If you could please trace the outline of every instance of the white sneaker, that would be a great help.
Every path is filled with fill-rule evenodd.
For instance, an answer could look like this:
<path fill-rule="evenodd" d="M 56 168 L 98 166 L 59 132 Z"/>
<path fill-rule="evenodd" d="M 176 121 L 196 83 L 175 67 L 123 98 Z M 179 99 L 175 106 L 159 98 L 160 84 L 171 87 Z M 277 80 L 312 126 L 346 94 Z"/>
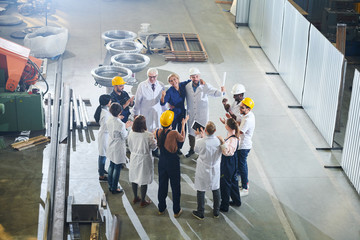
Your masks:
<path fill-rule="evenodd" d="M 240 191 L 240 195 L 241 197 L 246 196 L 249 194 L 249 190 L 247 189 L 241 189 Z"/>
<path fill-rule="evenodd" d="M 241 181 L 239 185 L 240 190 L 243 189 L 242 186 Z M 247 190 L 249 190 L 249 183 L 247 183 Z"/>

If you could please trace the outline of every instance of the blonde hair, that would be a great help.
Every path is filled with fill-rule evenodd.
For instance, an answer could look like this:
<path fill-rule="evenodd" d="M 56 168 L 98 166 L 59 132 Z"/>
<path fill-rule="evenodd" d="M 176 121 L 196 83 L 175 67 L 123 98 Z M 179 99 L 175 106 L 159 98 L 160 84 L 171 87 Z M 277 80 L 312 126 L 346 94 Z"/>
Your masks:
<path fill-rule="evenodd" d="M 179 80 L 180 79 L 178 74 L 174 73 L 170 74 L 167 78 L 168 83 L 170 79 L 172 77 L 178 78 L 177 79 Z"/>

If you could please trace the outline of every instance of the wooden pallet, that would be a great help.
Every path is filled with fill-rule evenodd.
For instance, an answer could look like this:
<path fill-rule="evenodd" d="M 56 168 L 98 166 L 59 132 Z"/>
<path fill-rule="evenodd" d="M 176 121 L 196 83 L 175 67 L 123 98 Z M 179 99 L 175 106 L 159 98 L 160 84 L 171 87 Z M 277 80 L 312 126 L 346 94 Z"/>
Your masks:
<path fill-rule="evenodd" d="M 208 56 L 204 47 L 200 39 L 198 34 L 186 33 L 159 33 L 167 39 L 166 41 L 169 42 L 170 50 L 164 52 L 165 59 L 168 61 L 197 62 L 204 62 L 208 60 Z"/>
<path fill-rule="evenodd" d="M 11 147 L 16 150 L 20 151 L 31 148 L 40 144 L 46 143 L 50 141 L 50 139 L 42 135 L 35 137 L 30 139 L 26 141 L 22 141 L 11 144 Z"/>

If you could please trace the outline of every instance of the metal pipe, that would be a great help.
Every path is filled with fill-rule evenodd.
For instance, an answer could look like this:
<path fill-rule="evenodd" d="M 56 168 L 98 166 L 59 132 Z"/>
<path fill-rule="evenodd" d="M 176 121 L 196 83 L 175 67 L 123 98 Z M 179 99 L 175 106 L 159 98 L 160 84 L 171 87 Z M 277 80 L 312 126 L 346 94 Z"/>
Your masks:
<path fill-rule="evenodd" d="M 111 231 L 110 240 L 115 240 L 119 239 L 120 231 L 120 226 L 121 222 L 120 217 L 118 214 L 115 214 L 113 218 Z"/>
<path fill-rule="evenodd" d="M 83 101 L 80 95 L 79 96 L 79 102 L 80 112 L 79 110 L 80 114 L 80 119 L 82 123 L 84 129 L 87 129 L 87 125 L 84 112 L 83 103 L 82 103 Z"/>
<path fill-rule="evenodd" d="M 74 121 L 73 116 L 73 102 L 70 102 L 70 128 L 69 126 L 71 132 L 73 130 L 73 126 L 74 122 L 72 121 Z"/>
<path fill-rule="evenodd" d="M 72 90 L 72 96 L 74 109 L 75 119 L 74 117 L 75 121 L 76 128 L 79 128 L 77 129 L 81 128 L 80 120 L 79 116 L 79 112 L 78 105 L 76 97 L 75 92 L 76 91 Z"/>
<path fill-rule="evenodd" d="M 53 223 L 54 211 L 53 213 L 54 206 L 54 202 L 55 194 L 54 196 L 55 182 L 55 175 L 56 163 L 58 148 L 58 131 L 59 115 L 60 103 L 59 103 L 62 85 L 62 65 L 63 59 L 61 54 L 57 64 L 57 69 L 55 83 L 54 103 L 53 110 L 52 128 L 51 135 L 50 152 L 50 156 L 48 174 L 48 181 L 47 196 L 45 202 L 45 212 L 43 221 L 44 225 L 43 239 L 48 239 L 48 236 L 52 236 L 53 227 L 54 227 Z"/>
<path fill-rule="evenodd" d="M 63 144 L 59 144 L 58 148 L 58 152 L 56 166 L 55 192 L 54 199 L 54 206 L 53 213 L 54 211 L 53 221 L 52 228 L 53 226 L 52 233 L 52 239 L 63 239 L 64 230 L 65 224 L 65 213 L 66 191 L 66 184 L 67 178 L 66 180 L 67 158 L 67 143 Z M 62 125 L 61 121 L 59 125 Z"/>
<path fill-rule="evenodd" d="M 83 100 L 82 102 L 81 102 L 83 107 L 85 120 L 86 120 L 87 125 L 90 125 L 90 122 L 88 114 L 85 103 Z"/>
<path fill-rule="evenodd" d="M 51 135 L 51 104 L 52 106 L 51 101 L 51 93 L 48 93 L 47 104 L 47 112 L 48 116 L 47 114 L 46 127 L 46 132 L 45 136 L 47 137 L 50 137 Z"/>
<path fill-rule="evenodd" d="M 63 142 L 68 136 L 69 127 L 70 101 L 70 85 L 68 84 L 64 84 L 63 89 L 62 99 L 61 104 L 60 127 L 60 131 L 59 142 Z"/>

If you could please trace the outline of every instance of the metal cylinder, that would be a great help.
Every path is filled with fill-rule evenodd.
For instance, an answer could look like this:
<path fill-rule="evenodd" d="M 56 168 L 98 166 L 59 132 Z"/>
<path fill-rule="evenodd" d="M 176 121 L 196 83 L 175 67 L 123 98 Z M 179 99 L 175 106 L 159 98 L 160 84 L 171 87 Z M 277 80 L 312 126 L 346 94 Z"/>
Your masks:
<path fill-rule="evenodd" d="M 73 120 L 74 122 L 73 117 L 73 102 L 70 102 L 70 126 L 69 127 L 71 132 L 73 129 L 73 125 L 74 124 Z"/>
<path fill-rule="evenodd" d="M 76 97 L 75 92 L 76 91 L 72 90 L 72 96 L 73 102 L 74 112 L 75 118 L 74 116 L 76 128 L 81 128 L 79 113 L 78 105 Z"/>
<path fill-rule="evenodd" d="M 79 110 L 80 114 L 80 120 L 82 123 L 83 128 L 86 129 L 87 129 L 87 123 L 85 117 L 83 105 L 82 101 L 83 103 L 83 101 L 80 95 L 79 96 L 79 104 L 80 112 Z"/>

